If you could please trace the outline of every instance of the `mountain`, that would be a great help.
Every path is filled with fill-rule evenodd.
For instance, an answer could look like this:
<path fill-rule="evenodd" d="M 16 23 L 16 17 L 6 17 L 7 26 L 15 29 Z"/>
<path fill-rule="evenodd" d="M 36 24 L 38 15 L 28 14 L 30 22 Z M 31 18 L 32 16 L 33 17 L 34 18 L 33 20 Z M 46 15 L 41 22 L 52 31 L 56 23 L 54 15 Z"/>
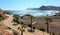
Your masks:
<path fill-rule="evenodd" d="M 60 12 L 60 7 L 54 6 L 42 6 L 38 8 L 31 8 L 27 10 L 59 10 Z"/>
<path fill-rule="evenodd" d="M 38 9 L 40 10 L 60 10 L 60 7 L 52 6 L 43 6 Z"/>

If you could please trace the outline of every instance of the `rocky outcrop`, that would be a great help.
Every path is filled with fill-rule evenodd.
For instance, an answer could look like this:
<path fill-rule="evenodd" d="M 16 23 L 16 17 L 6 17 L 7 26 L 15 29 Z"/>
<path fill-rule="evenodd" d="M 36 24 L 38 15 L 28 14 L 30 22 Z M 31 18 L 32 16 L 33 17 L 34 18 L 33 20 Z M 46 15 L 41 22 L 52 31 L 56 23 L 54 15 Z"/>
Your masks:
<path fill-rule="evenodd" d="M 5 14 L 3 14 L 3 10 L 1 8 L 0 11 L 0 18 L 5 18 Z"/>

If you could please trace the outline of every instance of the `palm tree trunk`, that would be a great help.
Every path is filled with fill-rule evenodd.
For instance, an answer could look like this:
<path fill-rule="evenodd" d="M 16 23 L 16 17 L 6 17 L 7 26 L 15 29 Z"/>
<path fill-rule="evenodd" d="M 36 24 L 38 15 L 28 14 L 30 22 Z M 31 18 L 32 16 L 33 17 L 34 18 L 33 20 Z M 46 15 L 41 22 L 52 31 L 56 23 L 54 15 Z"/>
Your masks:
<path fill-rule="evenodd" d="M 23 35 L 23 29 L 21 32 L 21 35 Z"/>
<path fill-rule="evenodd" d="M 49 33 L 49 22 L 47 22 L 47 33 Z"/>
<path fill-rule="evenodd" d="M 23 35 L 23 26 L 21 26 L 21 35 Z"/>
<path fill-rule="evenodd" d="M 32 16 L 31 19 L 31 32 L 33 30 L 32 21 Z"/>

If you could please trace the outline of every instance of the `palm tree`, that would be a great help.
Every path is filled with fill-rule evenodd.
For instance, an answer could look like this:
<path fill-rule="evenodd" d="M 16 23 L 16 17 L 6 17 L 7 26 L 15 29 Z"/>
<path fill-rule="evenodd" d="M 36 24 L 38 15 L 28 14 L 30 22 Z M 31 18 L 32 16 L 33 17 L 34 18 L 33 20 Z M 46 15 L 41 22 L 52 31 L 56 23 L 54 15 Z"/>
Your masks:
<path fill-rule="evenodd" d="M 23 35 L 24 30 L 25 32 L 24 28 L 26 28 L 26 27 L 23 22 L 22 20 L 19 24 L 19 25 L 22 26 L 17 28 L 21 31 L 21 35 Z M 22 19 L 23 19 L 24 16 L 19 17 Z M 20 24 L 21 24 L 22 25 L 20 25 Z"/>
<path fill-rule="evenodd" d="M 21 27 L 21 35 L 23 35 L 24 30 L 25 32 L 24 28 L 25 28 L 23 24 Z"/>
<path fill-rule="evenodd" d="M 47 14 L 47 17 L 45 17 L 46 22 L 47 26 L 47 33 L 49 33 L 49 22 L 52 22 L 51 16 L 50 18 Z"/>
<path fill-rule="evenodd" d="M 34 16 L 30 15 L 31 25 L 31 32 L 33 29 L 32 21 L 33 17 Z"/>
<path fill-rule="evenodd" d="M 23 22 L 22 21 L 19 23 L 18 23 L 19 21 L 19 17 L 21 17 L 17 14 L 15 14 L 13 15 L 14 19 L 13 20 L 19 24 L 21 27 L 18 27 L 18 30 L 21 31 L 21 35 L 23 35 L 24 30 L 25 32 L 24 28 L 26 28 Z M 23 17 L 20 18 L 23 19 Z M 20 25 L 20 24 L 21 24 L 22 25 Z"/>
<path fill-rule="evenodd" d="M 32 19 L 34 18 L 33 15 L 27 14 L 24 16 L 29 16 L 31 21 L 31 25 L 30 23 L 31 27 L 31 32 L 33 32 L 33 30 Z"/>
<path fill-rule="evenodd" d="M 13 17 L 14 17 L 13 21 L 18 23 L 20 21 L 18 21 L 20 16 L 18 14 L 14 14 Z"/>
<path fill-rule="evenodd" d="M 21 35 L 23 35 L 23 33 L 25 30 L 23 29 L 27 27 L 24 25 L 24 22 L 21 26 L 20 24 L 21 27 L 18 27 L 18 30 L 21 31 Z"/>

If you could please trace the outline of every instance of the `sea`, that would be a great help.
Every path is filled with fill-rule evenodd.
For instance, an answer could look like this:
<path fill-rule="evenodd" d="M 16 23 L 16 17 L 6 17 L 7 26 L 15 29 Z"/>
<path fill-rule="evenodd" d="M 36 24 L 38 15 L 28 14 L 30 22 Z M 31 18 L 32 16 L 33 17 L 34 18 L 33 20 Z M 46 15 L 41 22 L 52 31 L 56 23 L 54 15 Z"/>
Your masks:
<path fill-rule="evenodd" d="M 26 14 L 30 14 L 34 16 L 43 16 L 50 15 L 48 16 L 56 15 L 54 14 L 59 12 L 60 11 L 52 10 L 19 10 L 21 11 L 15 10 L 10 10 L 10 11 L 12 15 L 17 14 L 21 16 L 22 16 Z"/>

